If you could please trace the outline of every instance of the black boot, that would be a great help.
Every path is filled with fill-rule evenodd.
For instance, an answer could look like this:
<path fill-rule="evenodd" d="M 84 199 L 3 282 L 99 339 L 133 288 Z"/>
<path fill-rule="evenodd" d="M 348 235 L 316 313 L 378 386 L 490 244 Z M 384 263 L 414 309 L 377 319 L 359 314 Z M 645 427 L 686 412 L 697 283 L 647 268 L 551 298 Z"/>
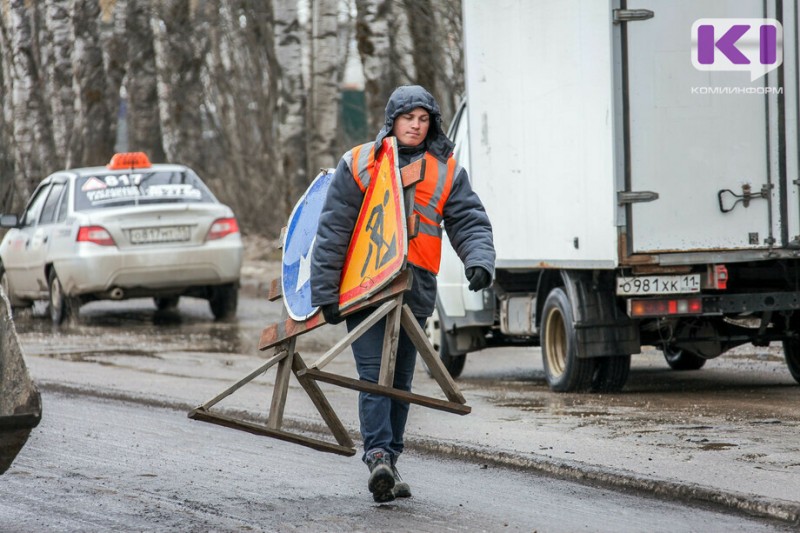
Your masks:
<path fill-rule="evenodd" d="M 375 502 L 383 503 L 391 501 L 395 499 L 395 495 L 393 491 L 395 484 L 395 479 L 391 464 L 391 456 L 381 449 L 368 451 L 365 461 L 370 471 L 368 486 L 369 490 L 372 494 Z"/>
<path fill-rule="evenodd" d="M 407 482 L 403 481 L 394 463 L 392 466 L 392 470 L 394 478 L 394 484 L 393 493 L 396 498 L 406 498 L 411 497 L 411 493 L 409 484 Z"/>

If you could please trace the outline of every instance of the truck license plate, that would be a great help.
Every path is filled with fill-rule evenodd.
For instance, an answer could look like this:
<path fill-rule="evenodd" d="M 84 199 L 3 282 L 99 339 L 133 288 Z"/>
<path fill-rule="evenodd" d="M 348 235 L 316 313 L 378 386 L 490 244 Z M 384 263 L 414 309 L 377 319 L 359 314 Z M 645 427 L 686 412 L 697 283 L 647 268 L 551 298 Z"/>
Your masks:
<path fill-rule="evenodd" d="M 701 279 L 701 274 L 687 274 L 685 275 L 645 276 L 627 277 L 618 277 L 616 294 L 620 296 L 649 295 L 664 295 L 675 294 L 696 293 L 700 291 Z"/>
<path fill-rule="evenodd" d="M 190 240 L 190 230 L 189 226 L 169 226 L 171 227 L 139 228 L 130 230 L 131 244 L 143 244 L 173 242 L 184 242 Z"/>

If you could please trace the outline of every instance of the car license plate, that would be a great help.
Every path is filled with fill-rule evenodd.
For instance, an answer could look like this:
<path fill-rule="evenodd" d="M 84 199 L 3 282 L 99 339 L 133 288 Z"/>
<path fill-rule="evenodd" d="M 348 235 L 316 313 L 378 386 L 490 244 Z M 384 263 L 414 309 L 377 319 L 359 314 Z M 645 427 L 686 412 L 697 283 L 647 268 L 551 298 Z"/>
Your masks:
<path fill-rule="evenodd" d="M 131 244 L 137 244 L 163 243 L 172 242 L 184 242 L 190 240 L 190 230 L 189 226 L 171 226 L 167 227 L 141 228 L 130 229 L 130 234 Z"/>
<path fill-rule="evenodd" d="M 687 274 L 685 275 L 643 276 L 627 277 L 618 277 L 616 293 L 620 296 L 649 295 L 662 295 L 675 294 L 696 293 L 700 291 L 701 279 L 701 274 Z"/>

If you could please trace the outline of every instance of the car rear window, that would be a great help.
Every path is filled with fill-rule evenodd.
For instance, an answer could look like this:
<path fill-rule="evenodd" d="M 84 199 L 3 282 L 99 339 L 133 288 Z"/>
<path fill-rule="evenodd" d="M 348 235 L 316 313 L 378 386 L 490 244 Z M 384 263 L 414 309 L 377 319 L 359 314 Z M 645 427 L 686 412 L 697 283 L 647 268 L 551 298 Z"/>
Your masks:
<path fill-rule="evenodd" d="M 188 170 L 171 172 L 141 172 L 100 174 L 76 178 L 75 185 L 75 211 L 108 207 L 160 203 L 176 203 L 215 202 L 216 200 L 197 175 Z"/>

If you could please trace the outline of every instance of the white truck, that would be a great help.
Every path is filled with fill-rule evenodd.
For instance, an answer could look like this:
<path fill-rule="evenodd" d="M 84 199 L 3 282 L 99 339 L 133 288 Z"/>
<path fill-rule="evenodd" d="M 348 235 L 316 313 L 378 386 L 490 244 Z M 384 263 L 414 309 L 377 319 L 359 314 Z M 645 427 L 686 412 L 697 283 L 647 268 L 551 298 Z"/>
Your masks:
<path fill-rule="evenodd" d="M 619 391 L 627 381 L 631 356 L 645 345 L 659 347 L 672 369 L 696 369 L 731 348 L 748 342 L 761 347 L 781 340 L 791 375 L 800 382 L 800 229 L 798 13 L 796 2 L 773 0 L 463 0 L 467 101 L 451 127 L 460 160 L 466 167 L 493 223 L 497 260 L 493 288 L 477 295 L 466 290 L 461 266 L 450 249 L 443 258 L 436 312 L 427 329 L 453 376 L 461 372 L 466 354 L 486 347 L 518 344 L 541 345 L 546 378 L 553 391 Z"/>

